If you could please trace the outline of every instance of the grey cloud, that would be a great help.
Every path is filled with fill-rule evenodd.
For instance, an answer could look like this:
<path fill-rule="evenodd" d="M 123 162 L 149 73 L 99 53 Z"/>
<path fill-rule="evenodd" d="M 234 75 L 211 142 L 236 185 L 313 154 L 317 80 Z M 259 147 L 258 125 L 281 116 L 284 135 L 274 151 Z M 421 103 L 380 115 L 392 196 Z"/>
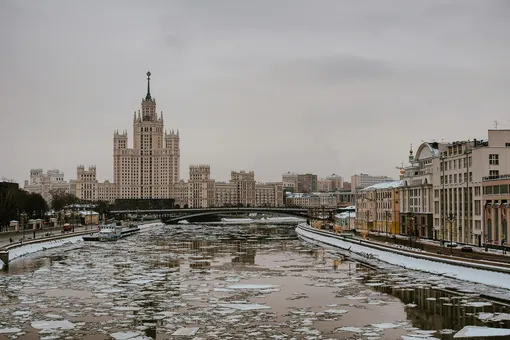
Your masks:
<path fill-rule="evenodd" d="M 292 60 L 286 62 L 278 63 L 270 67 L 270 72 L 277 77 L 281 77 L 287 79 L 306 81 L 312 81 L 329 85 L 341 83 L 360 82 L 375 80 L 386 78 L 393 77 L 399 72 L 390 63 L 382 60 L 372 59 L 366 57 L 350 55 L 337 55 L 335 56 L 326 56 L 312 59 Z"/>
<path fill-rule="evenodd" d="M 423 139 L 455 139 L 483 137 L 494 119 L 505 123 L 510 100 L 508 96 L 510 47 L 508 41 L 510 6 L 507 0 L 466 1 L 420 0 L 351 1 L 329 0 L 266 0 L 250 1 L 228 0 L 157 0 L 144 3 L 135 0 L 89 1 L 56 0 L 52 1 L 9 0 L 0 2 L 0 45 L 2 49 L 0 56 L 0 155 L 0 175 L 23 181 L 32 167 L 61 168 L 72 179 L 77 164 L 97 164 L 100 179 L 112 177 L 111 133 L 115 129 L 131 129 L 132 111 L 138 109 L 145 90 L 145 72 L 151 70 L 153 77 L 152 87 L 167 128 L 180 128 L 182 173 L 186 177 L 188 163 L 211 162 L 214 177 L 226 179 L 231 169 L 249 168 L 255 170 L 259 180 L 277 180 L 283 170 L 310 171 L 325 175 L 334 172 L 347 176 L 360 171 L 396 175 L 394 166 L 405 160 L 409 143 L 417 144 Z"/>

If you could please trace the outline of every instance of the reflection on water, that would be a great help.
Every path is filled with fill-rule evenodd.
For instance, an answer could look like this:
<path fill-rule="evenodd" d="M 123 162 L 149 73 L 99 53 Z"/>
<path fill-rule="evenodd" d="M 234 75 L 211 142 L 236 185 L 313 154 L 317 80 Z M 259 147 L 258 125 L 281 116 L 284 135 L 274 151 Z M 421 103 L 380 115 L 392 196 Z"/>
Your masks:
<path fill-rule="evenodd" d="M 111 334 L 126 338 L 130 334 L 141 339 L 173 339 L 172 334 L 184 327 L 200 327 L 196 337 L 207 339 L 237 338 L 244 339 L 290 338 L 377 339 L 398 339 L 404 335 L 416 335 L 416 328 L 437 331 L 434 338 L 451 339 L 452 334 L 439 334 L 440 330 L 461 328 L 465 325 L 496 325 L 506 328 L 508 321 L 483 323 L 477 319 L 479 312 L 504 313 L 505 308 L 493 304 L 483 307 L 474 307 L 468 303 L 482 300 L 466 293 L 459 296 L 432 288 L 432 284 L 425 282 L 410 282 L 401 274 L 376 272 L 321 248 L 301 243 L 291 227 L 258 226 L 216 226 L 180 225 L 154 228 L 121 241 L 110 243 L 91 242 L 74 245 L 64 249 L 54 249 L 13 262 L 7 271 L 0 273 L 0 332 L 7 327 L 20 328 L 20 335 L 10 334 L 12 338 L 38 338 L 40 330 L 31 327 L 32 321 L 71 322 L 72 326 L 44 330 L 45 335 L 55 338 L 109 339 Z"/>
<path fill-rule="evenodd" d="M 377 291 L 396 297 L 406 306 L 406 313 L 413 326 L 423 330 L 459 330 L 466 326 L 481 326 L 499 328 L 510 328 L 510 318 L 506 320 L 491 321 L 490 315 L 505 315 L 509 312 L 509 308 L 503 304 L 481 298 L 471 292 L 458 292 L 435 288 L 422 283 L 411 283 L 396 275 L 375 275 L 370 271 L 363 281 Z M 444 340 L 453 338 L 453 334 L 442 334 L 438 337 Z M 476 337 L 471 339 L 487 339 L 484 337 Z"/>

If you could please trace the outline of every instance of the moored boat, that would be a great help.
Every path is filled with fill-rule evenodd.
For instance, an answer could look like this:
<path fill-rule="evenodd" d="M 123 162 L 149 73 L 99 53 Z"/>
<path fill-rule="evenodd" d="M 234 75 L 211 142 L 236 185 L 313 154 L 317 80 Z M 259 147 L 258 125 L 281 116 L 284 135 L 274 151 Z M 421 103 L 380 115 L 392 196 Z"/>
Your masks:
<path fill-rule="evenodd" d="M 134 234 L 140 230 L 138 226 L 134 224 L 130 224 L 123 226 L 121 222 L 116 224 L 111 224 L 100 226 L 99 232 L 89 235 L 83 236 L 83 241 L 115 241 L 121 238 Z"/>

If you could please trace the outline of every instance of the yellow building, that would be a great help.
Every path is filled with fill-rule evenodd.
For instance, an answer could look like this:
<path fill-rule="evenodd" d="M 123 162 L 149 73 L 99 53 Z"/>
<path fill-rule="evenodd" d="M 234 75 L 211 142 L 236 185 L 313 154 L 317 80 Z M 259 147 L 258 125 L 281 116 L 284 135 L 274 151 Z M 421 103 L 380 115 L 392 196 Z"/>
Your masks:
<path fill-rule="evenodd" d="M 400 234 L 400 189 L 403 185 L 403 180 L 386 182 L 373 185 L 358 191 L 356 198 L 356 229 L 375 231 L 385 233 Z"/>

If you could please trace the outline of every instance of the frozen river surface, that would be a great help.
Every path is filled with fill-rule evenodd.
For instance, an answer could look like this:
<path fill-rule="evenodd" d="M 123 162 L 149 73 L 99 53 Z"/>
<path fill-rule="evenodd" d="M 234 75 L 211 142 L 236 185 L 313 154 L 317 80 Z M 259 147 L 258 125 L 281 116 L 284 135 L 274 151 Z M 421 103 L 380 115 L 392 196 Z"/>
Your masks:
<path fill-rule="evenodd" d="M 84 242 L 35 254 L 12 262 L 7 270 L 0 272 L 0 339 L 294 339 L 452 339 L 454 333 L 466 325 L 477 325 L 508 328 L 509 313 L 503 306 L 481 299 L 470 291 L 455 295 L 436 288 L 442 278 L 424 275 L 422 281 L 402 270 L 375 271 L 349 261 L 341 262 L 335 253 L 297 241 L 292 227 L 260 226 L 181 226 L 156 226 L 126 239 L 113 243 Z"/>

